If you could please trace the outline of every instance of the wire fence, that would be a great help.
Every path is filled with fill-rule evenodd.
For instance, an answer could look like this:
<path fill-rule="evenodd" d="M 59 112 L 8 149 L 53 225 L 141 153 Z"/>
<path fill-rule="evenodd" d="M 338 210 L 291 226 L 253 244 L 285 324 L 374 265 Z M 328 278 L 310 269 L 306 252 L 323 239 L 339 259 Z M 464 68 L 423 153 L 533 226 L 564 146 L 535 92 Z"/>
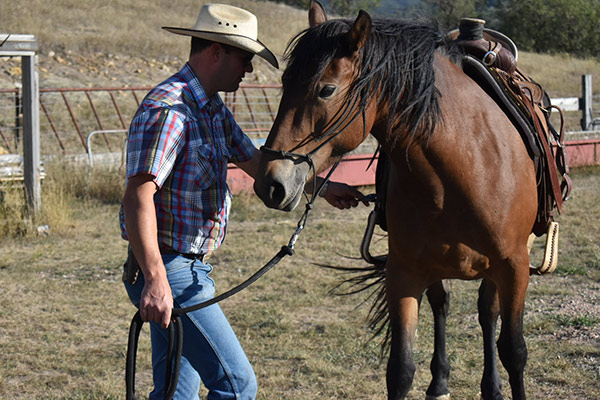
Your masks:
<path fill-rule="evenodd" d="M 142 99 L 152 87 L 107 87 L 105 88 L 64 88 L 40 89 L 40 135 L 42 156 L 71 155 L 78 155 L 122 152 L 128 126 Z M 237 122 L 258 146 L 264 142 L 276 115 L 281 95 L 281 85 L 242 85 L 237 92 L 221 94 L 225 103 L 232 112 Z M 0 153 L 22 154 L 22 131 L 23 127 L 20 89 L 0 89 L 0 148 Z M 599 138 L 598 132 L 581 131 L 578 125 L 580 113 L 570 112 L 566 131 L 573 131 L 566 139 Z M 599 99 L 594 96 L 594 109 L 599 110 Z"/>
<path fill-rule="evenodd" d="M 40 89 L 40 135 L 42 155 L 65 155 L 90 153 L 92 147 L 99 153 L 121 151 L 129 124 L 142 99 L 152 87 L 114 87 L 112 88 L 70 88 Z M 280 85 L 243 85 L 237 92 L 222 94 L 226 104 L 243 130 L 259 145 L 264 141 L 274 120 L 280 100 L 281 90 Z M 23 127 L 20 89 L 0 89 L 0 145 L 9 153 L 18 154 L 22 153 L 22 133 Z"/>

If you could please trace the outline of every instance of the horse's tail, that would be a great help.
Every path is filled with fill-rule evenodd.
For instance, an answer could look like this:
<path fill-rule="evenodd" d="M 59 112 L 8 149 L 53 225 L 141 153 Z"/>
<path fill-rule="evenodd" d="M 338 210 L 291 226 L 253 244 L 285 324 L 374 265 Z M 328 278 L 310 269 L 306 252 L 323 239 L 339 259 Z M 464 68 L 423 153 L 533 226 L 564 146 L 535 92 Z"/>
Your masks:
<path fill-rule="evenodd" d="M 389 348 L 391 335 L 387 306 L 385 284 L 385 279 L 386 275 L 385 264 L 386 256 L 379 256 L 373 259 L 374 262 L 364 267 L 346 267 L 326 265 L 319 264 L 320 266 L 342 272 L 346 274 L 350 275 L 333 288 L 332 292 L 338 295 L 351 295 L 365 292 L 369 292 L 362 303 L 372 302 L 368 316 L 368 327 L 373 333 L 371 339 L 372 340 L 383 335 L 381 346 L 381 356 L 383 357 Z"/>

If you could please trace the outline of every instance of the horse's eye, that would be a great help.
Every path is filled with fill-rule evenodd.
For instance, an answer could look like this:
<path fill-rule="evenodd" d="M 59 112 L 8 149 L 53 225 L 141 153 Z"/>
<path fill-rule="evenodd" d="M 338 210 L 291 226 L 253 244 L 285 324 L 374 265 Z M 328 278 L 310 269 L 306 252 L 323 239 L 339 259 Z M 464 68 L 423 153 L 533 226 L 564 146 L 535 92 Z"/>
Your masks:
<path fill-rule="evenodd" d="M 319 97 L 325 99 L 331 96 L 332 96 L 336 89 L 336 86 L 332 85 L 325 85 L 321 90 L 319 93 Z"/>

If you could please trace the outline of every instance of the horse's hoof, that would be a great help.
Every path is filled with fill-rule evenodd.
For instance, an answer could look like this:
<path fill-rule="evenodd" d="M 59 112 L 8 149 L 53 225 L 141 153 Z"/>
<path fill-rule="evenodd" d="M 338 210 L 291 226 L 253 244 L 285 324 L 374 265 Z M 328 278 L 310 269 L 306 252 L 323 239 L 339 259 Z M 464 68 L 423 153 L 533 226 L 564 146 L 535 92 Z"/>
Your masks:
<path fill-rule="evenodd" d="M 426 396 L 425 400 L 450 400 L 450 394 L 448 393 L 443 395 L 437 396 L 426 395 Z"/>

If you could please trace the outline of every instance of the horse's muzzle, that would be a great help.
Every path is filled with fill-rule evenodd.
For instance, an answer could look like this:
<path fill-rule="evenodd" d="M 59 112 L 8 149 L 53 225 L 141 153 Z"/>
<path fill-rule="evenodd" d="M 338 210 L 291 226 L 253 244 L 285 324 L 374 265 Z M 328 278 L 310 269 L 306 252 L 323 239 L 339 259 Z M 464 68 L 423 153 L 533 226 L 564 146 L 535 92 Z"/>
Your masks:
<path fill-rule="evenodd" d="M 262 163 L 254 183 L 254 191 L 267 207 L 285 211 L 291 211 L 297 206 L 301 199 L 308 171 L 308 167 L 305 163 L 297 164 L 290 160 L 274 160 L 266 163 Z"/>

